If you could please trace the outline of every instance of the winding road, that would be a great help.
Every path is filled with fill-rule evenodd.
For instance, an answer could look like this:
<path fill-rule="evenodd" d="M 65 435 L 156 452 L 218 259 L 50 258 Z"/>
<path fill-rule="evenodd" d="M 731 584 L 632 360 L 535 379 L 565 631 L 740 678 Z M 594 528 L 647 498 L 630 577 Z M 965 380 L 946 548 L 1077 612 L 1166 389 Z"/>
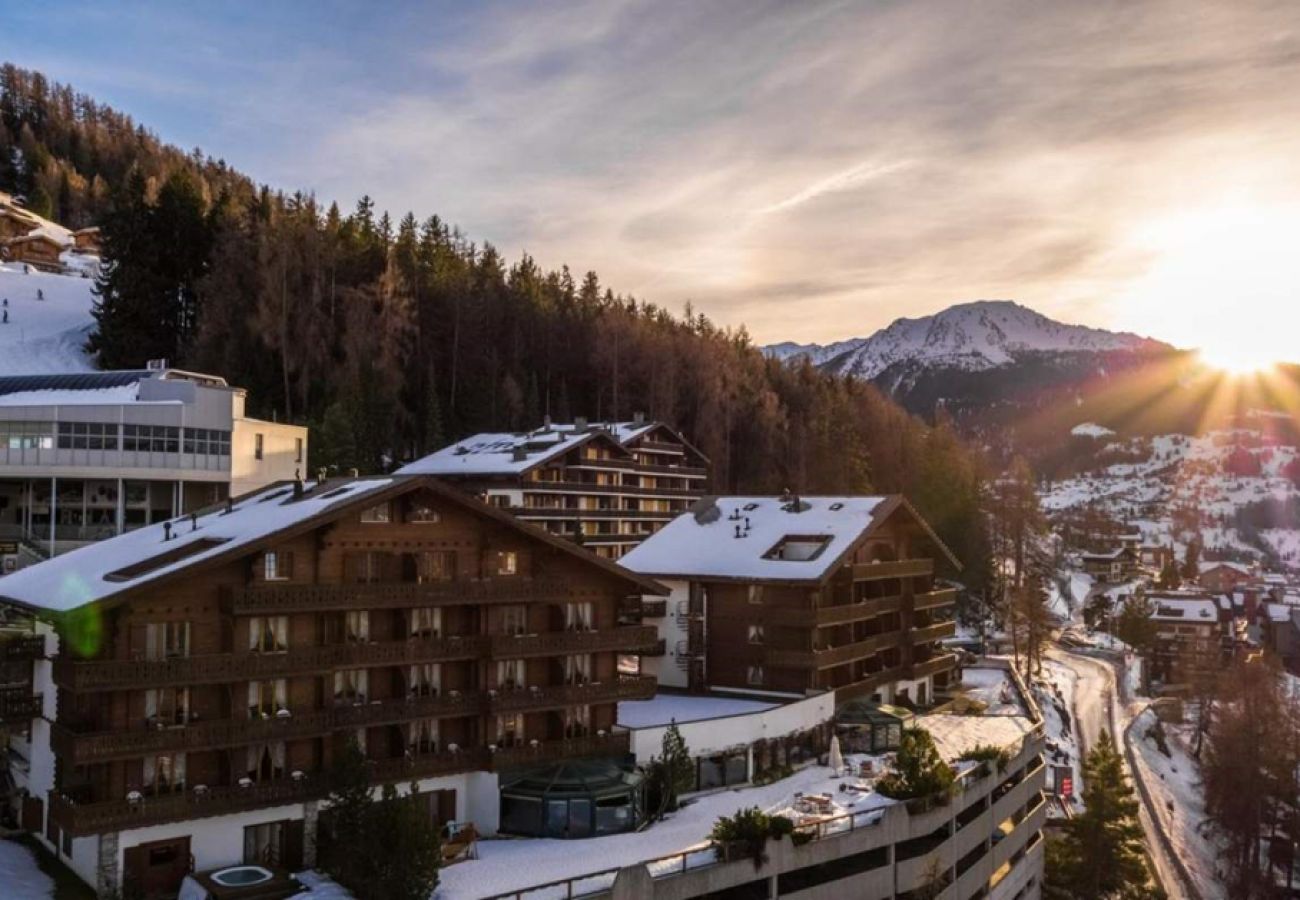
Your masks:
<path fill-rule="evenodd" d="M 1171 900 L 1200 900 L 1200 895 L 1185 869 L 1173 854 L 1172 846 L 1133 761 L 1128 732 L 1133 720 L 1145 707 L 1144 701 L 1129 698 L 1122 688 L 1117 702 L 1117 684 L 1123 684 L 1116 676 L 1117 663 L 1061 648 L 1053 648 L 1047 655 L 1072 670 L 1076 676 L 1073 715 L 1082 757 L 1097 742 L 1103 730 L 1109 731 L 1116 741 L 1124 746 L 1128 769 L 1133 776 L 1141 798 L 1140 820 L 1147 837 L 1147 850 L 1158 879 Z"/>

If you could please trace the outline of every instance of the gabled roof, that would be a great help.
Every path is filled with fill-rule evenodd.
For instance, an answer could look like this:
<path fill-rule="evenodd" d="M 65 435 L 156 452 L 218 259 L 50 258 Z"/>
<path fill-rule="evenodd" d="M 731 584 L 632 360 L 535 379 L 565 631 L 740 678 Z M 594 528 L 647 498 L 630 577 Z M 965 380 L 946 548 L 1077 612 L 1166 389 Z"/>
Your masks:
<path fill-rule="evenodd" d="M 593 441 L 604 442 L 617 452 L 627 453 L 612 435 L 602 430 L 566 431 L 552 428 L 520 433 L 483 433 L 463 440 L 403 466 L 396 473 L 406 475 L 520 475 Z"/>
<path fill-rule="evenodd" d="M 679 516 L 622 557 L 619 564 L 644 575 L 782 582 L 819 582 L 830 576 L 853 550 L 896 512 L 911 517 L 957 569 L 961 565 L 902 495 L 877 496 L 799 497 L 796 503 L 772 496 L 710 497 L 696 505 L 695 510 Z M 784 541 L 820 548 L 815 554 L 798 559 L 773 558 L 772 551 Z"/>
<path fill-rule="evenodd" d="M 573 544 L 429 478 L 388 476 L 305 484 L 301 497 L 295 497 L 292 483 L 281 482 L 238 499 L 229 513 L 222 505 L 198 514 L 195 528 L 187 515 L 170 521 L 173 539 L 165 542 L 163 522 L 82 547 L 0 579 L 0 599 L 44 612 L 63 613 L 94 603 L 116 601 L 137 590 L 233 560 L 322 525 L 353 509 L 363 509 L 418 488 L 430 490 L 442 499 L 479 514 L 604 570 L 607 574 L 629 583 L 629 590 L 660 595 L 667 591 L 653 580 L 632 573 Z"/>

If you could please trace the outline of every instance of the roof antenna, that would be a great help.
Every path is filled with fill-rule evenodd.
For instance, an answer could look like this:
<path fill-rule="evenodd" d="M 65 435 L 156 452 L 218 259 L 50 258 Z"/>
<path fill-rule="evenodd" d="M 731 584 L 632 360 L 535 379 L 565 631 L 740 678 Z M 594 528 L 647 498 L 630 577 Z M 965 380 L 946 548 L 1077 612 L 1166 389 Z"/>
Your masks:
<path fill-rule="evenodd" d="M 741 527 L 738 523 L 735 527 L 735 538 L 739 539 L 743 536 L 741 532 Z"/>
<path fill-rule="evenodd" d="M 172 525 L 169 521 L 163 523 L 164 531 L 164 542 L 170 541 L 172 536 L 171 533 L 172 529 Z"/>

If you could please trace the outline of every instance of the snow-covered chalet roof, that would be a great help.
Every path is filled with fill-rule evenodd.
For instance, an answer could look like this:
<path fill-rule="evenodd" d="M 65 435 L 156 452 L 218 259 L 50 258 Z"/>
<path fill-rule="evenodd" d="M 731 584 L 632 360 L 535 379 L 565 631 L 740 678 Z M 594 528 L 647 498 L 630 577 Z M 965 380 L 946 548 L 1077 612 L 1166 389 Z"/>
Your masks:
<path fill-rule="evenodd" d="M 725 578 L 746 580 L 819 581 L 830 573 L 852 547 L 896 509 L 906 508 L 924 528 L 929 529 L 899 495 L 885 496 L 801 497 L 795 502 L 769 496 L 718 497 L 699 502 L 693 511 L 680 515 L 618 560 L 622 566 L 645 575 Z M 784 544 L 794 550 L 783 558 L 776 551 Z M 949 551 L 930 533 L 942 553 Z"/>
<path fill-rule="evenodd" d="M 1156 606 L 1151 618 L 1164 621 L 1188 622 L 1197 623 L 1216 622 L 1218 618 L 1218 605 L 1213 599 L 1183 599 L 1161 598 L 1156 601 Z"/>
<path fill-rule="evenodd" d="M 1242 563 L 1230 561 L 1200 561 L 1198 565 L 1199 572 L 1203 574 L 1221 567 L 1234 570 L 1244 575 L 1251 575 L 1252 571 L 1249 565 Z"/>

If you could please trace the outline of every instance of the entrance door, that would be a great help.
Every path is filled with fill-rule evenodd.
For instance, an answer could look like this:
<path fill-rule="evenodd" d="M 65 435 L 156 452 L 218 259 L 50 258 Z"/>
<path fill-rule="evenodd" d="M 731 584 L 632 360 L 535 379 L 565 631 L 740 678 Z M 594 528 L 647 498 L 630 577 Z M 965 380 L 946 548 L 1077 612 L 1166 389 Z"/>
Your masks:
<path fill-rule="evenodd" d="M 124 856 L 124 885 L 132 889 L 137 888 L 146 897 L 176 896 L 182 881 L 190 869 L 190 836 L 180 838 L 153 842 L 126 849 Z"/>

